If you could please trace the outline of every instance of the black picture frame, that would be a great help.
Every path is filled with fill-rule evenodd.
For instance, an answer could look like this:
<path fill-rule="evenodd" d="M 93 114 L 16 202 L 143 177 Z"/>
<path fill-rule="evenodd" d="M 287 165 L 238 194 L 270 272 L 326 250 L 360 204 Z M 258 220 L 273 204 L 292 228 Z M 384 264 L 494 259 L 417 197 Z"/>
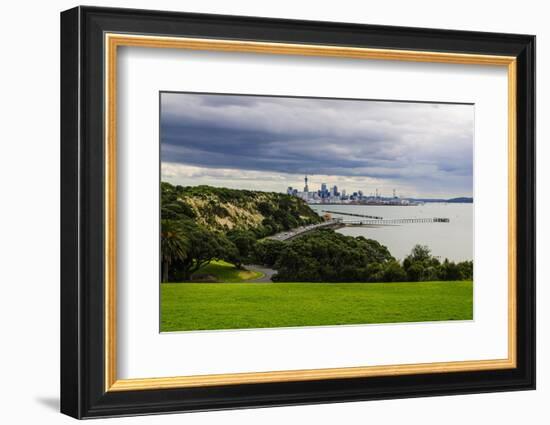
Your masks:
<path fill-rule="evenodd" d="M 61 412 L 76 418 L 81 418 L 306 404 L 535 389 L 535 37 L 531 35 L 474 32 L 246 17 L 90 7 L 77 7 L 61 13 Z M 512 369 L 288 382 L 111 392 L 105 392 L 104 291 L 104 207 L 105 173 L 103 136 L 104 132 L 104 32 L 129 33 L 288 43 L 513 56 L 517 59 L 517 367 Z"/>

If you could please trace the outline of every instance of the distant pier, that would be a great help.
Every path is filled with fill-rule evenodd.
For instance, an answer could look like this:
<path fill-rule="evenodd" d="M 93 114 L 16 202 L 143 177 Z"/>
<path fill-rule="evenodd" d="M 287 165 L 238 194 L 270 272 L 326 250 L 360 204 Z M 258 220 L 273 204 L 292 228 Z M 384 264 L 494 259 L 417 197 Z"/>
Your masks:
<path fill-rule="evenodd" d="M 347 226 L 353 227 L 358 226 L 375 226 L 394 225 L 418 223 L 450 223 L 450 218 L 443 218 L 435 217 L 433 218 L 412 218 L 390 219 L 372 219 L 350 220 L 344 220 L 340 218 L 333 219 L 317 224 L 303 226 L 290 230 L 281 232 L 268 237 L 268 239 L 282 241 L 286 241 L 303 235 L 315 230 L 326 228 L 339 228 Z M 347 215 L 352 215 L 362 217 L 369 217 L 356 214 L 344 214 Z M 322 211 L 326 213 L 330 211 Z"/>
<path fill-rule="evenodd" d="M 380 219 L 358 220 L 342 220 L 341 223 L 347 226 L 357 226 L 380 225 L 397 225 L 404 224 L 427 223 L 449 223 L 451 219 L 447 218 L 443 218 L 435 217 L 433 218 L 409 218 L 387 219 Z"/>

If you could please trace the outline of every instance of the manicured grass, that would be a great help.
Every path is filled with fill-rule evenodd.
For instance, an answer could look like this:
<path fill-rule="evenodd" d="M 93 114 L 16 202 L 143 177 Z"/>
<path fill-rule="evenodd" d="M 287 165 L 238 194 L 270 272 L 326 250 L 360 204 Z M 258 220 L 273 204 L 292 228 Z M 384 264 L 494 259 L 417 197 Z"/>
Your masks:
<path fill-rule="evenodd" d="M 353 324 L 411 322 L 453 320 L 468 320 L 473 318 L 473 286 L 471 281 L 443 282 L 399 283 L 271 283 L 265 284 L 169 283 L 161 285 L 161 331 L 208 330 Z"/>
<path fill-rule="evenodd" d="M 248 280 L 260 278 L 264 275 L 260 272 L 245 270 L 240 270 L 233 265 L 224 261 L 213 261 L 201 268 L 196 274 L 204 274 L 216 276 L 217 281 L 226 283 L 241 282 Z"/>

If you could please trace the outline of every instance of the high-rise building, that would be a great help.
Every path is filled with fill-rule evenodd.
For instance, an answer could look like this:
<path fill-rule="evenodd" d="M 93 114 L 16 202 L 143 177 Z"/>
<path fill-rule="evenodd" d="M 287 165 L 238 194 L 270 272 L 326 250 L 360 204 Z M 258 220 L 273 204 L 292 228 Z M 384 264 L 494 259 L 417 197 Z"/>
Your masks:
<path fill-rule="evenodd" d="M 308 181 L 308 179 L 307 174 L 304 179 L 305 183 L 304 190 L 305 193 L 309 192 Z"/>
<path fill-rule="evenodd" d="M 333 196 L 335 197 L 338 196 L 338 189 L 336 185 L 333 186 L 331 191 Z"/>
<path fill-rule="evenodd" d="M 328 198 L 330 194 L 327 188 L 327 184 L 326 183 L 322 183 L 321 185 L 320 194 L 321 198 Z"/>

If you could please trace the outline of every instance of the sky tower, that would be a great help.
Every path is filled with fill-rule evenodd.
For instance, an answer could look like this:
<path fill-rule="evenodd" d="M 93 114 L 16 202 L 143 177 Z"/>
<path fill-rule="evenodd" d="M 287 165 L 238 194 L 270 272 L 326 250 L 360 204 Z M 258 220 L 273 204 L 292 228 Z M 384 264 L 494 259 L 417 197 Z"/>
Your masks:
<path fill-rule="evenodd" d="M 304 180 L 305 181 L 304 192 L 309 192 L 308 182 L 308 178 L 306 174 Z"/>

